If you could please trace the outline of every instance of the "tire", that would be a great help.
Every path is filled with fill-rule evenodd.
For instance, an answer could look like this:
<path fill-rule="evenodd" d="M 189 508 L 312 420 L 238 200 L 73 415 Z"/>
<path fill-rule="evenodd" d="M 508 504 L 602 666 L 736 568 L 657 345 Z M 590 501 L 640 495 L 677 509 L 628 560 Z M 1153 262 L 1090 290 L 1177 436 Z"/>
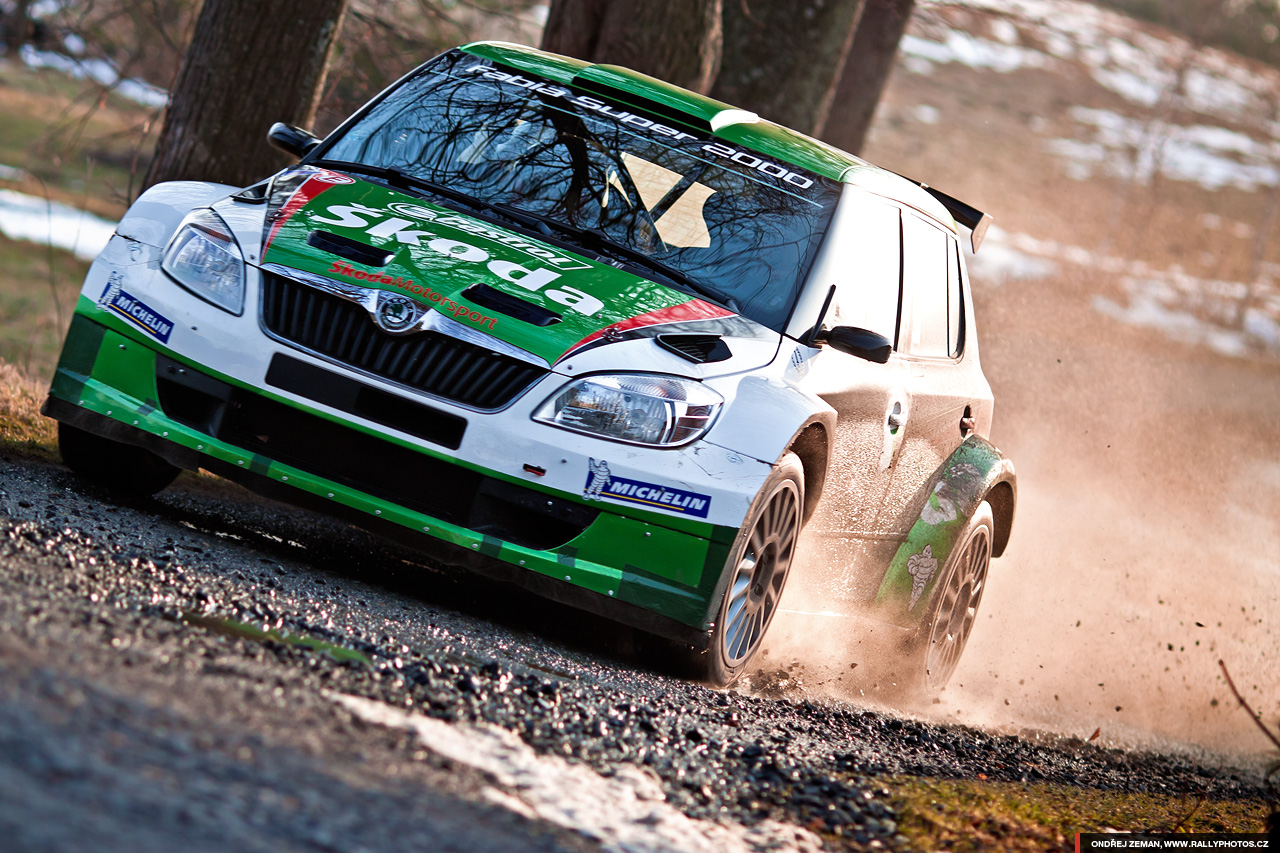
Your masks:
<path fill-rule="evenodd" d="M 754 499 L 726 561 L 724 590 L 711 636 L 711 646 L 705 651 L 690 651 L 689 667 L 694 678 L 719 687 L 729 686 L 743 673 L 759 649 L 782 596 L 800 534 L 804 501 L 804 480 L 801 462 L 795 454 L 787 453 L 782 457 Z"/>
<path fill-rule="evenodd" d="M 136 497 L 144 497 L 156 494 L 172 483 L 181 470 L 148 450 L 107 439 L 59 421 L 58 428 L 58 441 L 60 453 L 65 464 L 81 478 L 119 493 Z"/>
<path fill-rule="evenodd" d="M 917 649 L 923 689 L 929 695 L 935 695 L 943 689 L 952 677 L 976 621 L 976 615 L 986 584 L 994 536 L 994 517 L 990 504 L 984 500 L 976 509 L 948 562 L 935 595 L 931 616 L 922 629 Z"/>

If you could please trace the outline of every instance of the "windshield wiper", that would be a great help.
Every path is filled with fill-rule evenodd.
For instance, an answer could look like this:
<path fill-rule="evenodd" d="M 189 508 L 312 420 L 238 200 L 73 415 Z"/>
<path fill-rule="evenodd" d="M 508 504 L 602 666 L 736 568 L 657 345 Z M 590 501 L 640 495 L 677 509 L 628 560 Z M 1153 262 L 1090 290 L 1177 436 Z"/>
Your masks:
<path fill-rule="evenodd" d="M 618 256 L 620 260 L 650 269 L 697 295 L 709 298 L 736 313 L 741 313 L 740 308 L 732 297 L 722 291 L 697 281 L 682 271 L 666 263 L 629 246 L 617 242 L 598 229 L 575 228 L 571 226 L 560 226 L 564 230 L 580 237 L 585 236 L 592 238 L 598 251 Z"/>
<path fill-rule="evenodd" d="M 488 206 L 482 201 L 462 192 L 430 180 L 412 175 L 395 168 L 348 161 L 332 160 L 320 158 L 307 164 L 382 178 L 394 187 L 421 189 L 466 205 L 474 209 L 483 209 Z"/>
<path fill-rule="evenodd" d="M 699 282 L 680 270 L 638 250 L 614 240 L 601 230 L 574 226 L 552 218 L 513 209 L 507 205 L 494 203 L 492 207 L 500 213 L 507 215 L 514 214 L 537 221 L 537 230 L 548 236 L 550 231 L 557 231 L 589 246 L 599 254 L 610 256 L 619 261 L 647 268 L 696 295 L 708 297 L 735 312 L 741 312 L 733 298 L 722 292 Z"/>
<path fill-rule="evenodd" d="M 319 159 L 310 164 L 382 178 L 394 187 L 424 190 L 464 205 L 476 212 L 493 211 L 510 221 L 549 237 L 550 231 L 546 224 L 547 220 L 542 217 L 522 211 L 509 205 L 481 199 L 431 180 L 408 174 L 396 168 L 346 161 Z"/>

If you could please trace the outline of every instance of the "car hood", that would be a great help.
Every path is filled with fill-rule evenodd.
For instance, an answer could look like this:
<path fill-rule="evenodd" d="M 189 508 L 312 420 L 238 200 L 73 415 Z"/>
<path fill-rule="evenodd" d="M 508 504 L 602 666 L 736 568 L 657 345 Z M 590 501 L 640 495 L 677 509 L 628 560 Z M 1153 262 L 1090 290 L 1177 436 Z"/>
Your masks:
<path fill-rule="evenodd" d="M 338 172 L 301 167 L 277 175 L 269 190 L 260 258 L 263 268 L 324 286 L 331 281 L 336 292 L 363 292 L 365 305 L 382 328 L 393 333 L 433 328 L 472 338 L 487 336 L 553 365 L 583 351 L 641 337 L 683 333 L 778 342 L 781 335 L 720 306 L 477 217 Z M 759 343 L 747 349 L 761 354 Z"/>

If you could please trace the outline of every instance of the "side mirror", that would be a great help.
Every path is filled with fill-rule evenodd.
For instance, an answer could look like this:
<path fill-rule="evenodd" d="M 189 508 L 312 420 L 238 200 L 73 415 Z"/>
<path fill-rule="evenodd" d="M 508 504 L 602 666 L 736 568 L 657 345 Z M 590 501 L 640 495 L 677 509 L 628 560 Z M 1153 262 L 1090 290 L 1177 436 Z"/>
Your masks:
<path fill-rule="evenodd" d="M 282 122 L 275 122 L 268 131 L 267 138 L 272 145 L 285 152 L 299 158 L 304 156 L 315 147 L 320 144 L 321 140 L 306 130 L 289 125 Z"/>
<path fill-rule="evenodd" d="M 838 326 L 819 334 L 816 339 L 817 343 L 830 345 L 837 350 L 875 363 L 886 364 L 893 349 L 891 342 L 880 334 L 860 328 L 847 326 Z"/>

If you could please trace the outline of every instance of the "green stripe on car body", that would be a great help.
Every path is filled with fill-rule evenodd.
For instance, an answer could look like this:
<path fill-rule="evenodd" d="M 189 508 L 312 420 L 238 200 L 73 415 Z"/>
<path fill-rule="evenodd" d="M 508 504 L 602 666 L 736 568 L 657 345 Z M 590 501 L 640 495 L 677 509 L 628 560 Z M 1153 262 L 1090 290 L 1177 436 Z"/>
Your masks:
<path fill-rule="evenodd" d="M 170 419 L 155 403 L 155 350 L 77 313 L 51 392 L 51 396 L 137 428 L 178 445 L 419 532 L 563 580 L 568 575 L 573 584 L 641 606 L 695 627 L 705 627 L 709 591 L 719 579 L 724 560 L 709 558 L 737 531 L 686 518 L 659 516 L 621 506 L 602 511 L 594 523 L 570 543 L 546 552 L 518 546 L 378 499 L 357 490 L 236 447 Z M 406 447 L 529 489 L 585 504 L 579 496 L 549 489 L 398 439 L 287 400 L 167 352 L 168 356 L 223 381 Z M 79 307 L 86 312 L 99 310 L 91 300 Z M 78 373 L 89 365 L 89 374 Z"/>
<path fill-rule="evenodd" d="M 107 329 L 78 312 L 73 314 L 65 343 L 56 370 L 51 393 L 60 398 L 73 402 L 79 402 L 81 389 L 91 373 Z M 93 305 L 90 301 L 81 296 L 81 302 Z"/>

